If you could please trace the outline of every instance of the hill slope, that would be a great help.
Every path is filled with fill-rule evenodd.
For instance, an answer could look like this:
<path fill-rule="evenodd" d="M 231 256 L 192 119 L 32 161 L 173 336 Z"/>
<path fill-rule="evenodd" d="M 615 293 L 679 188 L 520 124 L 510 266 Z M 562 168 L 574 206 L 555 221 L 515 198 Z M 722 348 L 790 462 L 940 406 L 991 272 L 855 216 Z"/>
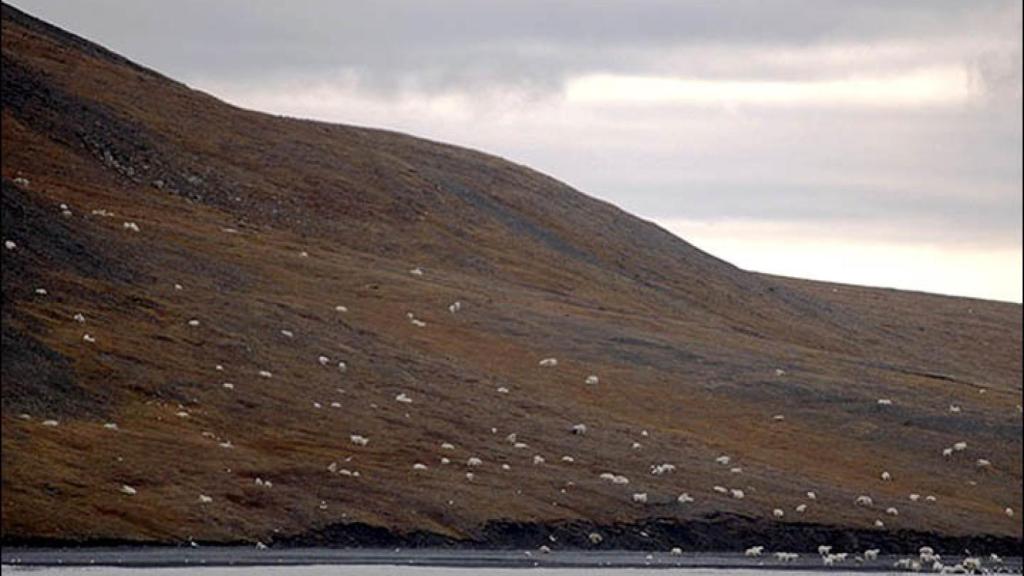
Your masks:
<path fill-rule="evenodd" d="M 2 114 L 3 239 L 15 245 L 3 251 L 2 526 L 4 540 L 137 540 L 157 542 L 283 540 L 382 541 L 387 538 L 468 540 L 496 545 L 558 526 L 569 542 L 594 529 L 659 524 L 699 532 L 724 522 L 750 537 L 781 538 L 818 529 L 896 542 L 913 531 L 951 537 L 989 535 L 1021 540 L 1021 524 L 1003 511 L 1021 507 L 1021 306 L 778 278 L 742 272 L 647 223 L 532 170 L 486 154 L 389 132 L 276 117 L 231 107 L 5 5 L 3 9 Z M 643 546 L 642 538 L 621 527 L 623 545 Z M 720 547 L 722 542 L 690 533 L 695 546 Z M 941 450 L 963 440 L 968 448 L 944 458 Z M 744 490 L 742 500 L 714 491 L 714 486 Z M 605 471 L 628 477 L 628 486 L 603 480 Z M 858 495 L 871 495 L 874 506 L 854 506 Z M 651 474 L 663 462 L 676 470 Z"/>

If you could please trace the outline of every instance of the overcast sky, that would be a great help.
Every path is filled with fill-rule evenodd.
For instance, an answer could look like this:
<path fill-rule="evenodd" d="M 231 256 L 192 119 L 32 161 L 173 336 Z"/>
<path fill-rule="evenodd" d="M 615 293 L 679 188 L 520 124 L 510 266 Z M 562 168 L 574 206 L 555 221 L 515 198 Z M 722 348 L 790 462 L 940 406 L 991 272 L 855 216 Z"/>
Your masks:
<path fill-rule="evenodd" d="M 660 225 L 704 249 L 745 268 L 803 277 L 1022 301 L 1022 15 L 1020 1 L 646 1 L 496 1 L 174 0 L 14 0 L 13 4 L 179 80 L 241 106 L 280 114 L 394 129 L 488 151 L 531 166 Z"/>

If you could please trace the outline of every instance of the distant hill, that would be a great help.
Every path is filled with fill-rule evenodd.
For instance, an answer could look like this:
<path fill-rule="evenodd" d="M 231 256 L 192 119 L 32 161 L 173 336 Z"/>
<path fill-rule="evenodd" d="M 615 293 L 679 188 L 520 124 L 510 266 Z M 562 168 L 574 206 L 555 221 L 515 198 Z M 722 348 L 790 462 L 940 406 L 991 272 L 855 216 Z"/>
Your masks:
<path fill-rule="evenodd" d="M 4 542 L 249 542 L 594 546 L 729 548 L 752 542 L 793 548 L 817 546 L 819 537 L 896 547 L 933 540 L 1020 549 L 1022 512 L 1021 305 L 769 277 L 739 270 L 653 225 L 538 172 L 484 153 L 385 131 L 285 118 L 238 109 L 5 5 L 2 20 L 2 296 L 2 529 Z M 967 447 L 943 456 L 958 441 Z"/>

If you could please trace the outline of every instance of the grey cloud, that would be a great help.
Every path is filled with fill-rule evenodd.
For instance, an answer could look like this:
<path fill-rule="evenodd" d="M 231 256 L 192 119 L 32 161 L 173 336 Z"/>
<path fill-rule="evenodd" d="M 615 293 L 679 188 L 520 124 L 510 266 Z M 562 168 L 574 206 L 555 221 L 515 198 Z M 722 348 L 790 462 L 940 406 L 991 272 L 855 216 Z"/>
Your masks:
<path fill-rule="evenodd" d="M 1019 245 L 1021 230 L 1021 122 L 1006 122 L 1002 116 L 960 110 L 902 113 L 887 111 L 761 111 L 736 116 L 719 110 L 677 111 L 656 108 L 614 117 L 609 124 L 626 127 L 601 140 L 566 132 L 565 141 L 586 143 L 559 150 L 557 141 L 540 148 L 535 142 L 515 151 L 515 157 L 565 179 L 582 190 L 601 196 L 647 218 L 714 220 L 732 219 L 874 222 L 884 226 L 899 222 L 906 234 L 938 242 Z M 629 123 L 642 126 L 632 133 Z"/>
<path fill-rule="evenodd" d="M 750 220 L 816 223 L 825 229 L 837 223 L 859 222 L 865 228 L 874 227 L 890 235 L 886 240 L 900 240 L 981 246 L 1012 245 L 1020 239 L 1022 205 L 1020 198 L 941 197 L 924 199 L 907 195 L 899 191 L 851 186 L 808 186 L 747 180 L 691 181 L 682 179 L 623 194 L 620 189 L 615 196 L 616 202 L 637 214 L 656 214 L 662 219 L 683 219 L 707 221 Z"/>
<path fill-rule="evenodd" d="M 223 0 L 211 3 L 198 0 L 132 2 L 96 0 L 86 3 L 57 0 L 19 0 L 16 4 L 96 39 L 136 59 L 178 77 L 228 76 L 238 78 L 258 78 L 280 74 L 320 74 L 339 71 L 354 72 L 367 89 L 386 92 L 411 84 L 424 91 L 503 84 L 549 89 L 557 88 L 568 74 L 597 71 L 660 72 L 756 76 L 805 73 L 776 63 L 737 62 L 723 70 L 714 48 L 746 48 L 745 60 L 761 49 L 799 50 L 818 45 L 934 39 L 938 42 L 985 30 L 993 19 L 1002 19 L 1012 4 L 991 0 L 972 2 L 798 0 L 710 2 L 647 1 L 514 1 L 480 2 L 475 0 L 342 2 L 326 0 Z M 717 58 L 701 58 L 710 49 Z M 678 59 L 665 58 L 678 51 Z"/>

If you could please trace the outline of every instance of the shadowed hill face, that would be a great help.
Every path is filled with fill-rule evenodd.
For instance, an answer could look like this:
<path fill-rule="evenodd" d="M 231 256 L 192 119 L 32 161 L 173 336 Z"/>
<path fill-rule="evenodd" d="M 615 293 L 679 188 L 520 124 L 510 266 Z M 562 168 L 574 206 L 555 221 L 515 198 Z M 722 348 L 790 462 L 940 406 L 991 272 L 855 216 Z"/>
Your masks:
<path fill-rule="evenodd" d="M 355 522 L 459 538 L 485 538 L 487 521 L 612 523 L 661 518 L 685 524 L 719 512 L 743 516 L 767 526 L 807 523 L 879 531 L 914 530 L 1021 537 L 1019 522 L 1004 510 L 1021 511 L 1021 307 L 1014 305 L 774 278 L 742 272 L 651 225 L 534 171 L 485 154 L 393 133 L 274 117 L 230 107 L 5 6 L 3 10 L 3 239 L 14 244 L 3 252 L 3 538 L 128 539 L 157 541 L 273 539 Z M 628 486 L 601 479 L 606 472 L 629 477 Z M 714 491 L 714 486 L 743 490 L 742 500 Z M 969 447 L 945 458 L 941 450 L 962 441 Z M 871 495 L 873 507 L 854 506 L 858 495 Z M 675 470 L 652 475 L 652 465 L 675 464 Z"/>

